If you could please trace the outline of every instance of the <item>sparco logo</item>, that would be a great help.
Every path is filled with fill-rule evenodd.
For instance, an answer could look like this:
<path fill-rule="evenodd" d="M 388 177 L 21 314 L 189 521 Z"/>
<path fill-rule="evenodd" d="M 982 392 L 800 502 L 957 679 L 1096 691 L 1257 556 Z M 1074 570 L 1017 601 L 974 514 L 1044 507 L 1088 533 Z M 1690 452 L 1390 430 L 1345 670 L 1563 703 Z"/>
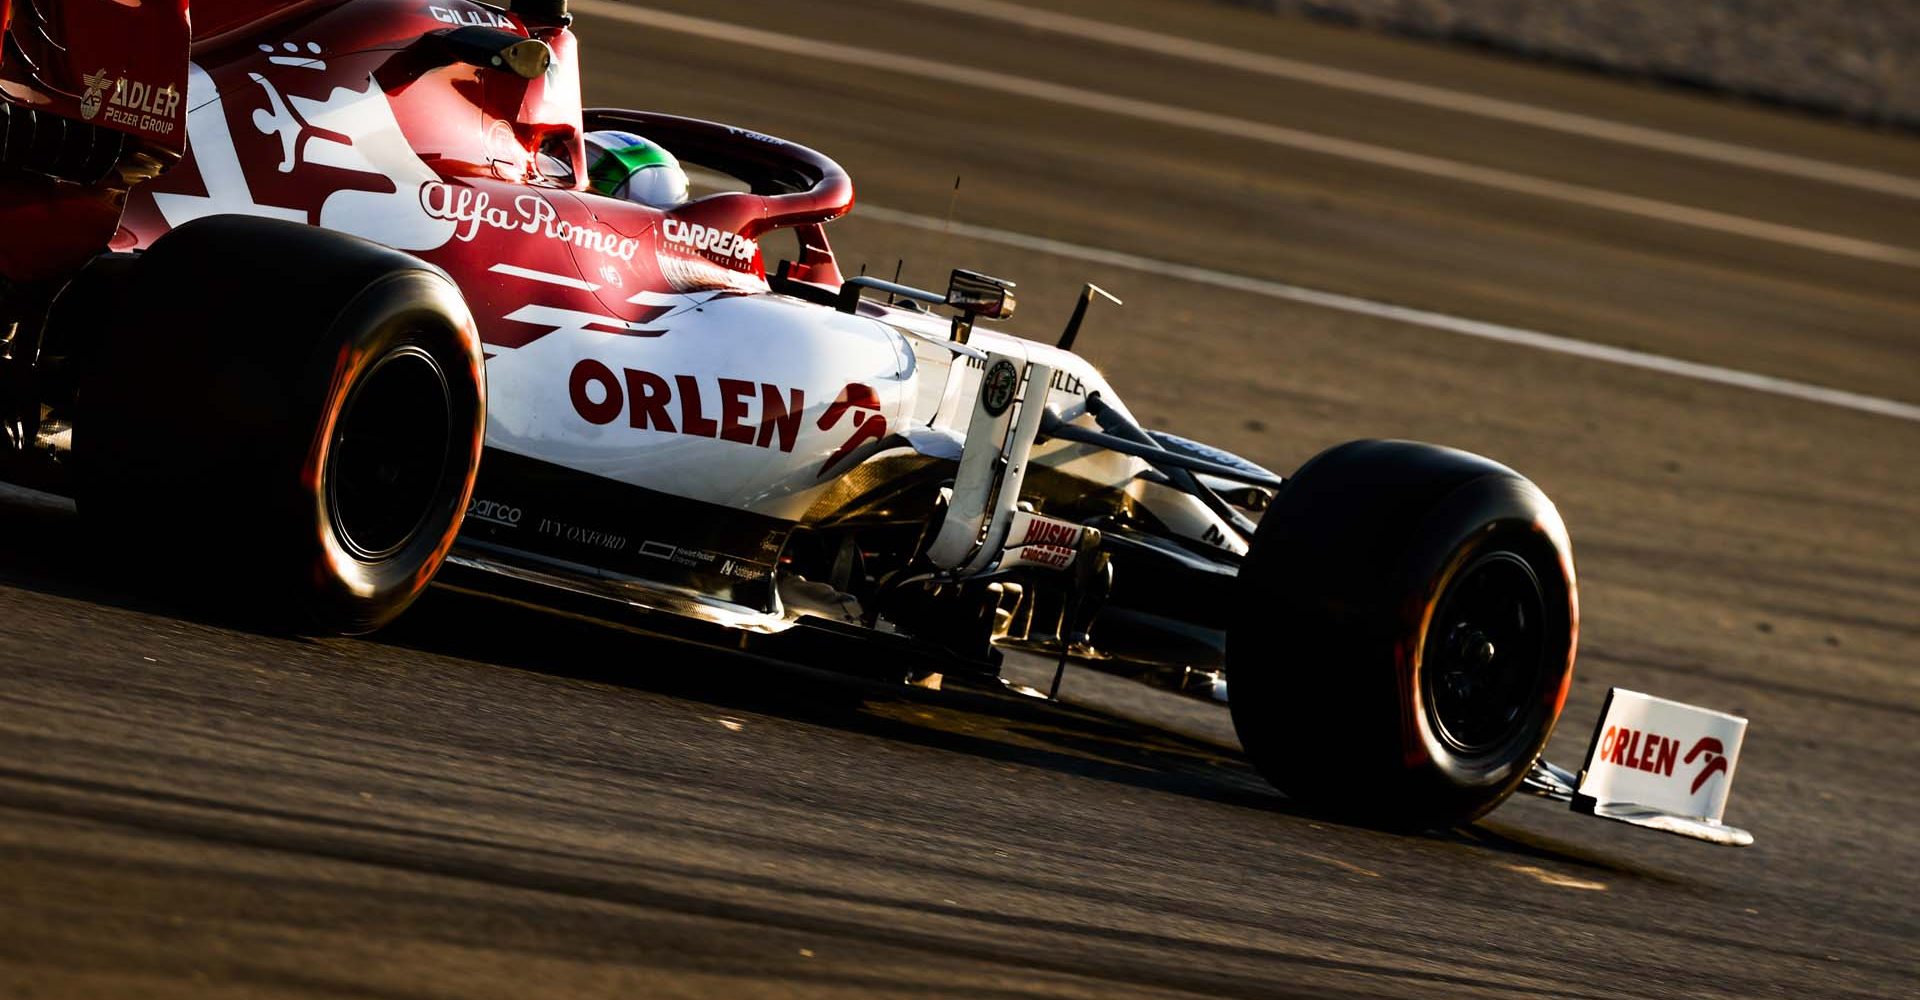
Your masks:
<path fill-rule="evenodd" d="M 1012 362 L 1002 359 L 995 362 L 988 370 L 983 378 L 982 401 L 989 416 L 997 417 L 1006 411 L 1012 403 L 1019 379 L 1018 370 Z"/>
<path fill-rule="evenodd" d="M 520 508 L 495 501 L 476 498 L 470 502 L 466 516 L 505 526 L 518 526 L 524 514 Z"/>

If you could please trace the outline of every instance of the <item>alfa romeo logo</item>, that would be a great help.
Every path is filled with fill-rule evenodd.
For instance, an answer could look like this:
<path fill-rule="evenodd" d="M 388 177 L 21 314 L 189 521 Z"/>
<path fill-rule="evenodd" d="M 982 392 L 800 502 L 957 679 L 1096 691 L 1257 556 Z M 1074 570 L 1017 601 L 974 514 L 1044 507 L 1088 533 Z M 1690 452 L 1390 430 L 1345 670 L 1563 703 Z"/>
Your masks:
<path fill-rule="evenodd" d="M 983 380 L 983 402 L 989 416 L 997 417 L 1006 411 L 1011 404 L 1019 381 L 1019 372 L 1011 361 L 999 359 L 989 368 Z"/>

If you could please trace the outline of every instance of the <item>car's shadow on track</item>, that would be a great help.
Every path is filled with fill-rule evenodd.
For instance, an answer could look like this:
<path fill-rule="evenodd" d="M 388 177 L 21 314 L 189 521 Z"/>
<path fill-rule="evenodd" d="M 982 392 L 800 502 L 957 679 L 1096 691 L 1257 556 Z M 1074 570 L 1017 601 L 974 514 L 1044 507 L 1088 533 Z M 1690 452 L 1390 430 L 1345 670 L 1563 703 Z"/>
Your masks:
<path fill-rule="evenodd" d="M 1346 824 L 1306 811 L 1271 788 L 1237 752 L 1093 709 L 1011 693 L 993 682 L 952 683 L 937 691 L 668 638 L 615 623 L 567 616 L 443 590 L 430 592 L 402 620 L 369 641 L 572 679 L 639 689 L 728 710 L 758 713 L 991 760 L 1266 812 L 1304 822 Z M 1496 820 L 1445 831 L 1375 831 L 1538 862 L 1558 863 L 1612 876 L 1666 880 L 1656 872 Z"/>
<path fill-rule="evenodd" d="M 1291 812 L 1290 805 L 1233 755 L 1211 745 L 1085 709 L 1006 692 L 991 682 L 949 683 L 937 691 L 707 646 L 641 631 L 621 623 L 595 621 L 437 589 L 421 599 L 399 622 L 368 640 L 431 653 L 575 679 L 639 689 L 733 711 L 752 712 L 990 759 L 1252 808 Z"/>
<path fill-rule="evenodd" d="M 732 651 L 652 634 L 626 624 L 561 614 L 435 588 L 387 630 L 362 641 L 519 670 L 643 690 L 728 710 L 758 713 L 931 748 L 1316 822 L 1329 822 L 1296 806 L 1266 784 L 1237 754 L 1220 747 L 1083 707 L 1021 696 L 990 682 L 951 683 L 936 691 Z M 157 574 L 91 544 L 83 521 L 65 501 L 0 485 L 0 585 L 283 641 L 287 635 L 194 597 Z M 1405 836 L 1623 875 L 1648 876 L 1639 868 L 1498 823 Z"/>

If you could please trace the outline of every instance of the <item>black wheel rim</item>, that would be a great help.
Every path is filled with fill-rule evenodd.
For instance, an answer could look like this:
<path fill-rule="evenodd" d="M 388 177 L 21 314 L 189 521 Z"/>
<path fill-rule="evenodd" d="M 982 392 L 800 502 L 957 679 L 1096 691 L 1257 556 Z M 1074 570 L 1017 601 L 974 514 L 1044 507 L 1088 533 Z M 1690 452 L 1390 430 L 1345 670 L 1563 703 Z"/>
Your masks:
<path fill-rule="evenodd" d="M 1442 742 L 1463 757 L 1480 757 L 1500 751 L 1527 727 L 1530 709 L 1538 702 L 1540 680 L 1545 670 L 1546 599 L 1540 581 L 1526 560 L 1512 551 L 1494 551 L 1476 556 L 1450 581 L 1427 628 L 1422 661 L 1423 691 L 1427 712 Z"/>
<path fill-rule="evenodd" d="M 406 547 L 436 509 L 454 436 L 451 392 L 441 366 L 429 353 L 415 346 L 404 346 L 385 355 L 352 387 L 337 419 L 325 471 L 326 496 L 332 528 L 350 554 L 364 561 L 379 561 Z"/>

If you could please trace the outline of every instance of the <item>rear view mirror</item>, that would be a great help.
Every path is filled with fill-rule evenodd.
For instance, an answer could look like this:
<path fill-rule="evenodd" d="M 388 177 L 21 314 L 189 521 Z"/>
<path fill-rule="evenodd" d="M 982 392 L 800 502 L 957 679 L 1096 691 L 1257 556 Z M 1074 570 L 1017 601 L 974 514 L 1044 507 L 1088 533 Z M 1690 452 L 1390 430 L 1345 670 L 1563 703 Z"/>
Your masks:
<path fill-rule="evenodd" d="M 1013 282 L 964 269 L 956 269 L 952 272 L 945 303 L 971 316 L 997 320 L 1007 319 L 1015 313 L 1016 298 L 1011 290 L 1016 286 Z"/>
<path fill-rule="evenodd" d="M 554 54 L 544 42 L 495 28 L 479 26 L 470 26 L 428 34 L 425 39 L 435 41 L 456 61 L 483 68 L 501 69 L 527 80 L 535 79 L 543 75 L 551 64 Z"/>

